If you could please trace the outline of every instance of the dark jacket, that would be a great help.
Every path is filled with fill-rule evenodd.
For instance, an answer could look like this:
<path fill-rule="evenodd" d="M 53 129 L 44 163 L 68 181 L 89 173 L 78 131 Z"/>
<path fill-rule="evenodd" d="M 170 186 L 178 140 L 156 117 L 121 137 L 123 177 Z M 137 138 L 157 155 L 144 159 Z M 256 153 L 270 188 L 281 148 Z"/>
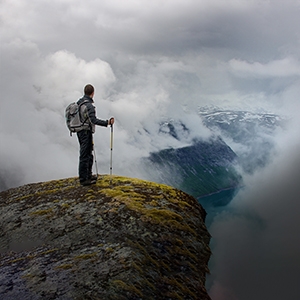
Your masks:
<path fill-rule="evenodd" d="M 81 118 L 82 116 L 83 120 L 86 120 L 86 123 L 89 124 L 89 129 L 92 130 L 93 134 L 95 131 L 95 125 L 102 126 L 108 126 L 108 120 L 102 120 L 97 118 L 96 115 L 95 108 L 93 105 L 94 102 L 93 99 L 88 96 L 85 95 L 84 97 L 78 100 L 77 104 L 79 105 L 84 102 L 85 102 L 81 107 Z"/>

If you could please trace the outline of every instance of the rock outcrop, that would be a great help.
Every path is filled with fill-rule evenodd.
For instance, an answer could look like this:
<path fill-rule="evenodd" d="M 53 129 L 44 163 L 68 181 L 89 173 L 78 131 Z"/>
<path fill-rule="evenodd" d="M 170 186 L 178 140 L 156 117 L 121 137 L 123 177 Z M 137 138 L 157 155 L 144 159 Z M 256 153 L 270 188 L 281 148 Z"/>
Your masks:
<path fill-rule="evenodd" d="M 210 236 L 205 226 L 205 211 L 195 199 L 183 192 L 167 186 L 140 180 L 114 176 L 111 183 L 109 176 L 101 176 L 95 185 L 85 187 L 79 186 L 77 178 L 58 180 L 42 183 L 31 184 L 5 191 L 0 193 L 0 299 L 59 299 L 63 300 L 74 299 L 118 299 L 210 299 L 205 288 L 205 277 L 208 270 L 207 265 L 210 255 L 209 242 Z"/>

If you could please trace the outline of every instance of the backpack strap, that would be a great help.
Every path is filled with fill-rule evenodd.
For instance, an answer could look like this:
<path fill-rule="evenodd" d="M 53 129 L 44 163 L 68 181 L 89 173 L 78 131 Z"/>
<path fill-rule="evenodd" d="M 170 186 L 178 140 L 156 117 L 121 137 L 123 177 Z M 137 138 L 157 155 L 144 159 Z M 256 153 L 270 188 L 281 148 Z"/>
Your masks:
<path fill-rule="evenodd" d="M 81 121 L 82 119 L 81 110 L 81 106 L 84 104 L 88 103 L 90 101 L 86 100 L 84 101 L 83 102 L 79 104 L 78 109 L 79 114 L 80 118 Z M 82 122 L 84 124 L 88 119 L 88 115 L 85 120 Z"/>

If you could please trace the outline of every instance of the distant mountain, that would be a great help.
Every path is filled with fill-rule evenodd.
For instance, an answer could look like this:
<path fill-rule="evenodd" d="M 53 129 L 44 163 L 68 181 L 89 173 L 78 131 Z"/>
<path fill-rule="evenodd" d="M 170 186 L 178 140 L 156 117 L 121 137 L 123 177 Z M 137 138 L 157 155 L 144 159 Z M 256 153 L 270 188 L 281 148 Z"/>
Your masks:
<path fill-rule="evenodd" d="M 235 146 L 234 150 L 238 157 L 238 162 L 246 173 L 253 173 L 257 168 L 264 167 L 269 162 L 272 152 L 274 149 L 274 135 L 277 129 L 285 127 L 285 119 L 277 115 L 268 113 L 254 113 L 246 111 L 223 110 L 219 108 L 199 108 L 199 114 L 203 121 L 204 125 L 214 132 L 216 134 L 220 134 L 225 139 L 227 143 L 231 142 Z"/>
<path fill-rule="evenodd" d="M 236 140 L 239 141 L 243 140 L 241 133 L 241 128 L 244 133 L 252 134 L 256 132 L 253 127 L 259 126 L 261 130 L 267 133 L 273 132 L 277 126 L 283 126 L 284 122 L 283 118 L 275 114 L 265 113 L 254 113 L 247 111 L 223 110 L 216 108 L 199 108 L 199 114 L 204 118 L 204 122 L 207 127 L 212 128 L 215 126 L 223 130 L 229 134 L 235 137 Z M 244 130 L 248 128 L 248 132 Z M 239 126 L 242 125 L 242 128 Z"/>
<path fill-rule="evenodd" d="M 197 198 L 206 195 L 218 192 L 224 189 L 230 189 L 235 188 L 240 185 L 242 179 L 235 169 L 237 156 L 221 138 L 213 138 L 207 141 L 197 140 L 190 146 L 174 149 L 166 149 L 152 154 L 143 161 L 151 177 L 157 181 L 163 183 L 179 188 Z"/>
<path fill-rule="evenodd" d="M 142 161 L 150 180 L 168 184 L 184 191 L 196 197 L 206 210 L 211 211 L 221 206 L 227 205 L 235 195 L 237 189 L 243 184 L 241 174 L 236 170 L 242 170 L 247 173 L 251 173 L 269 163 L 274 149 L 274 133 L 280 128 L 284 127 L 285 120 L 278 115 L 266 113 L 254 113 L 246 111 L 223 110 L 215 107 L 211 108 L 199 108 L 199 114 L 204 124 L 212 133 L 212 138 L 205 140 L 193 140 L 189 145 L 175 149 L 171 148 L 152 153 Z M 159 133 L 168 135 L 180 141 L 187 141 L 191 130 L 181 121 L 172 120 L 161 125 Z"/>

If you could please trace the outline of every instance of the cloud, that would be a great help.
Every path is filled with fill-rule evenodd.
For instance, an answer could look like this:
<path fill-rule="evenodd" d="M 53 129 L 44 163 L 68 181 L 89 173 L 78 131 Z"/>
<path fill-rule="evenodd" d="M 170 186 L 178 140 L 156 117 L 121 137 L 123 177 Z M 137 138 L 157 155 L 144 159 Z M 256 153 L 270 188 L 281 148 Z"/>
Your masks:
<path fill-rule="evenodd" d="M 210 230 L 213 237 L 214 251 L 213 250 L 214 262 L 211 268 L 212 273 L 210 292 L 212 299 L 220 300 L 239 299 L 274 299 L 283 298 L 292 299 L 297 297 L 300 291 L 298 283 L 298 279 L 300 242 L 297 230 L 299 226 L 298 212 L 300 208 L 299 199 L 300 192 L 299 183 L 300 170 L 299 139 L 294 139 L 296 130 L 291 136 L 280 141 L 280 153 L 269 166 L 254 176 L 244 178 L 246 187 L 236 197 L 227 209 L 216 218 Z"/>
<path fill-rule="evenodd" d="M 242 61 L 234 59 L 230 60 L 229 64 L 232 69 L 233 73 L 242 76 L 246 76 L 262 78 L 275 77 L 279 77 L 300 76 L 300 65 L 299 61 L 294 58 L 290 57 L 285 57 L 284 59 L 271 61 L 265 64 L 259 63 L 260 62 L 249 63 L 245 61 Z"/>
<path fill-rule="evenodd" d="M 114 83 L 115 77 L 109 65 L 99 59 L 89 62 L 76 58 L 74 54 L 64 51 L 60 51 L 43 57 L 36 44 L 16 39 L 2 47 L 3 68 L 1 72 L 1 89 L 5 91 L 15 89 L 7 98 L 1 98 L 1 118 L 0 137 L 2 141 L 0 149 L 1 161 L 1 175 L 6 186 L 18 185 L 23 183 L 67 176 L 77 173 L 77 167 L 73 165 L 77 155 L 77 145 L 68 136 L 64 118 L 64 110 L 68 103 L 75 101 L 82 95 L 83 86 L 89 82 L 96 83 L 99 97 L 105 97 L 110 85 Z M 109 108 L 106 101 L 103 110 L 107 116 Z M 81 73 L 80 78 L 75 74 Z"/>
<path fill-rule="evenodd" d="M 1 101 L 1 126 L 0 133 L 1 139 L 8 142 L 0 148 L 1 155 L 8 163 L 1 163 L 1 175 L 4 179 L 4 185 L 8 187 L 25 183 L 69 176 L 77 174 L 78 147 L 76 137 L 70 139 L 65 125 L 64 110 L 69 103 L 81 98 L 83 86 L 87 83 L 91 83 L 96 87 L 95 102 L 98 118 L 106 119 L 113 115 L 116 119 L 115 153 L 123 153 L 114 157 L 114 171 L 125 175 L 138 176 L 137 164 L 139 158 L 147 156 L 150 152 L 170 147 L 178 147 L 190 143 L 194 137 L 210 135 L 208 130 L 204 128 L 195 111 L 191 110 L 186 116 L 185 124 L 194 125 L 185 141 L 180 141 L 164 136 L 158 136 L 159 124 L 172 118 L 182 118 L 183 109 L 180 104 L 174 104 L 169 91 L 177 87 L 172 84 L 174 73 L 187 72 L 185 66 L 180 62 L 165 58 L 155 64 L 151 61 L 140 61 L 136 66 L 131 76 L 119 74 L 118 81 L 111 66 L 106 62 L 97 58 L 91 61 L 87 61 L 66 50 L 61 50 L 50 54 L 44 55 L 35 43 L 19 39 L 15 39 L 3 45 L 2 51 L 3 63 L 1 87 L 4 90 L 13 83 L 17 88 L 10 97 L 9 101 Z M 95 143 L 101 172 L 107 172 L 106 167 L 109 163 L 109 132 L 99 128 L 95 136 Z M 16 145 L 10 152 L 9 145 Z"/>
<path fill-rule="evenodd" d="M 2 13 L 1 17 L 5 30 L 4 36 L 8 39 L 12 36 L 17 36 L 38 43 L 43 51 L 55 52 L 61 49 L 67 49 L 83 58 L 88 60 L 101 56 L 108 56 L 112 53 L 163 55 L 175 54 L 212 49 L 211 53 L 219 49 L 219 55 L 230 53 L 234 55 L 241 53 L 260 55 L 267 57 L 272 52 L 285 49 L 277 49 L 284 44 L 292 48 L 291 40 L 297 40 L 297 34 L 293 29 L 300 25 L 297 13 L 298 6 L 297 1 L 289 1 L 289 5 L 283 5 L 281 1 L 274 1 L 270 2 L 258 0 L 252 1 L 238 1 L 234 0 L 224 3 L 218 0 L 212 1 L 198 1 L 194 0 L 184 1 L 153 1 L 149 2 L 139 1 L 126 1 L 126 4 L 118 0 L 108 1 L 100 1 L 91 0 L 83 2 L 76 0 L 74 1 L 13 1 L 2 1 L 1 8 Z"/>

